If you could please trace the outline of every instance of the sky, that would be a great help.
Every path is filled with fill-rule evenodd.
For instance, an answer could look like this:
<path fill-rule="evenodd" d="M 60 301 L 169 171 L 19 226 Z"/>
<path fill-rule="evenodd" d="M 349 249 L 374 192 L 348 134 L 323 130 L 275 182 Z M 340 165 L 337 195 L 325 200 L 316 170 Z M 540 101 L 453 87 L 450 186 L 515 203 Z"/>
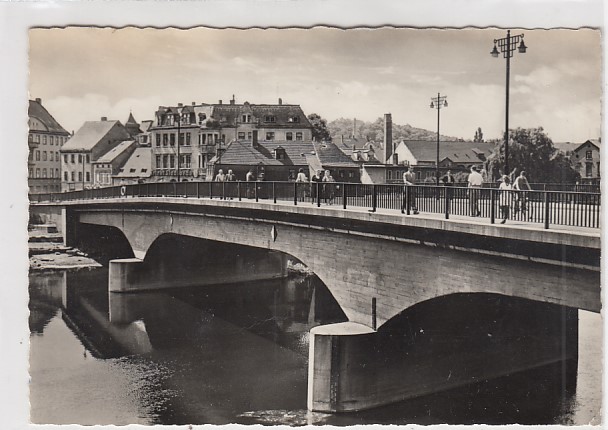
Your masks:
<path fill-rule="evenodd" d="M 276 103 L 279 97 L 286 103 L 299 104 L 306 114 L 317 113 L 329 121 L 342 117 L 371 121 L 391 112 L 394 122 L 437 131 L 437 110 L 429 108 L 431 97 L 447 95 L 448 107 L 441 110 L 440 134 L 472 140 L 476 129 L 481 126 L 485 138 L 498 138 L 504 133 L 506 60 L 490 56 L 494 39 L 506 37 L 505 29 L 423 29 L 391 28 L 346 30 L 322 27 L 310 29 L 161 29 L 68 27 L 47 29 L 38 28 L 29 30 L 30 98 L 41 98 L 43 104 L 67 131 L 76 131 L 86 120 L 98 120 L 103 116 L 125 122 L 131 110 L 137 121 L 152 119 L 159 105 L 228 102 L 234 94 L 237 103 Z M 596 30 L 513 30 L 512 35 L 523 34 L 528 50 L 525 54 L 516 52 L 511 60 L 510 97 L 510 127 L 542 127 L 554 141 L 580 142 L 600 136 L 602 83 L 600 32 Z"/>

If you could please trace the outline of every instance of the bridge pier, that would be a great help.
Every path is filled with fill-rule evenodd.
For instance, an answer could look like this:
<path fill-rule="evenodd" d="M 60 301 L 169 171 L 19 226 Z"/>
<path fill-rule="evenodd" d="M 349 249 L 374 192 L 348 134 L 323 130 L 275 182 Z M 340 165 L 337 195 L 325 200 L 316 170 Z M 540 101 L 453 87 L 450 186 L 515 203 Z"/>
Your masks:
<path fill-rule="evenodd" d="M 211 253 L 194 257 L 187 262 L 177 260 L 168 255 L 158 256 L 150 261 L 137 258 L 117 259 L 109 261 L 109 291 L 121 293 L 169 288 L 205 286 L 275 279 L 287 277 L 287 256 L 283 253 L 265 250 L 243 250 L 228 257 L 221 253 L 215 255 Z"/>
<path fill-rule="evenodd" d="M 329 413 L 363 410 L 472 384 L 545 366 L 556 366 L 561 370 L 557 376 L 567 387 L 575 387 L 578 351 L 578 315 L 576 309 L 530 302 L 512 303 L 487 311 L 492 305 L 492 301 L 458 302 L 458 306 L 419 309 L 418 314 L 412 313 L 395 326 L 375 331 L 366 326 L 351 322 L 316 327 L 311 330 L 309 343 L 308 410 Z"/>

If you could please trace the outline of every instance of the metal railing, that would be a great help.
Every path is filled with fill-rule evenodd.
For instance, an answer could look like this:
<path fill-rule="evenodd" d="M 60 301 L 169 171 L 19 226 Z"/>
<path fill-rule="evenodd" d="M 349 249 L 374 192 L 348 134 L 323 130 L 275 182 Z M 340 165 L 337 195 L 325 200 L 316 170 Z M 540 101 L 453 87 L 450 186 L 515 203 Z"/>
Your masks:
<path fill-rule="evenodd" d="M 394 210 L 410 216 L 419 212 L 441 214 L 448 220 L 451 215 L 487 218 L 493 224 L 503 219 L 530 223 L 543 224 L 546 230 L 551 225 L 600 228 L 600 193 L 568 191 L 505 191 L 494 188 L 474 188 L 421 185 L 409 186 L 393 184 L 323 183 L 269 182 L 240 182 L 183 182 L 147 183 L 74 191 L 30 195 L 30 202 L 55 202 L 91 199 L 146 197 L 178 197 L 232 200 L 245 200 L 283 202 L 294 204 L 330 205 L 357 208 L 365 208 L 373 212 L 379 209 Z"/>

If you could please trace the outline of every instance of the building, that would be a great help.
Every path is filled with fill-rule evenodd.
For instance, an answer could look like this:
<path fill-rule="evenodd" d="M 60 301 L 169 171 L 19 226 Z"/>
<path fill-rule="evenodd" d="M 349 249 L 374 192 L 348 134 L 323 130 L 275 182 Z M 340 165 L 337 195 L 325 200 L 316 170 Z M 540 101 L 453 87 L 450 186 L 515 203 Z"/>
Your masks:
<path fill-rule="evenodd" d="M 29 129 L 28 140 L 29 153 L 28 160 L 28 184 L 30 193 L 58 192 L 61 188 L 61 171 L 60 150 L 63 144 L 69 139 L 70 135 L 53 117 L 42 105 L 40 97 L 29 101 L 28 112 L 28 125 Z"/>
<path fill-rule="evenodd" d="M 295 180 L 299 169 L 309 170 L 307 156 L 315 151 L 312 142 L 258 141 L 257 136 L 257 130 L 253 130 L 251 142 L 236 140 L 231 142 L 221 154 L 211 159 L 208 168 L 207 176 L 212 179 L 221 168 L 226 174 L 228 170 L 233 170 L 237 180 L 245 181 L 248 170 L 252 170 L 256 179 L 262 179 L 268 181 L 286 181 Z"/>
<path fill-rule="evenodd" d="M 151 136 L 150 129 L 153 125 L 153 120 L 146 120 L 141 123 L 139 127 L 141 131 L 141 133 L 137 135 L 137 138 L 139 146 L 151 146 Z"/>
<path fill-rule="evenodd" d="M 60 151 L 61 155 L 61 170 L 62 174 L 61 191 L 79 190 L 89 188 L 93 185 L 93 163 L 117 146 L 123 142 L 132 140 L 131 133 L 117 120 L 108 121 L 106 117 L 102 117 L 100 121 L 87 121 L 63 146 Z"/>
<path fill-rule="evenodd" d="M 221 153 L 227 150 L 228 146 L 238 141 L 239 145 L 252 146 L 254 131 L 257 131 L 258 141 L 262 145 L 281 142 L 285 145 L 298 145 L 312 142 L 312 126 L 299 106 L 283 104 L 281 99 L 274 105 L 255 105 L 248 102 L 236 104 L 234 98 L 227 105 L 220 100 L 218 104 L 195 104 L 187 105 L 179 104 L 175 107 L 160 106 L 156 113 L 154 125 L 149 129 L 153 151 L 153 181 L 177 181 L 177 170 L 179 165 L 180 180 L 185 181 L 210 179 L 207 174 L 214 171 L 213 166 L 209 166 L 212 159 L 221 162 Z"/>
<path fill-rule="evenodd" d="M 148 182 L 152 174 L 152 148 L 140 146 L 134 149 L 134 151 L 118 171 L 112 177 L 112 181 L 113 185 L 133 184 L 135 183 Z"/>
<path fill-rule="evenodd" d="M 117 174 L 136 148 L 136 140 L 127 140 L 120 143 L 94 161 L 92 162 L 93 172 L 93 188 L 110 186 L 113 184 L 112 177 Z"/>
<path fill-rule="evenodd" d="M 582 181 L 591 181 L 600 179 L 600 153 L 601 141 L 598 139 L 590 139 L 574 148 L 571 155 L 571 159 L 574 169 L 580 174 Z"/>
<path fill-rule="evenodd" d="M 324 171 L 329 170 L 332 176 L 336 182 L 349 182 L 360 183 L 360 167 L 358 163 L 354 161 L 348 156 L 335 144 L 331 142 L 313 142 L 314 152 L 307 156 L 309 171 L 309 176 L 320 170 Z"/>
<path fill-rule="evenodd" d="M 472 165 L 480 166 L 494 150 L 494 144 L 487 142 L 457 141 L 440 141 L 439 164 L 441 175 L 450 168 L 453 172 L 468 171 Z M 417 181 L 434 181 L 436 176 L 437 141 L 402 140 L 396 147 L 395 152 L 399 165 L 408 165 L 414 168 Z M 397 169 L 392 177 L 387 178 L 388 182 L 396 180 L 400 181 L 403 173 Z"/>

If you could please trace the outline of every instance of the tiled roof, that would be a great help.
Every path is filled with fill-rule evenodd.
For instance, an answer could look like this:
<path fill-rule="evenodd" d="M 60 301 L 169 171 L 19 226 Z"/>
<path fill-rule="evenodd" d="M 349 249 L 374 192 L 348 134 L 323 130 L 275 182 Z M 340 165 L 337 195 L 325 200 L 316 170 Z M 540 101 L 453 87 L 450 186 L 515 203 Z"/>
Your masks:
<path fill-rule="evenodd" d="M 455 163 L 463 163 L 477 162 L 483 160 L 477 154 L 482 154 L 486 158 L 491 154 L 494 148 L 494 144 L 487 142 L 476 142 L 442 141 L 440 144 L 440 161 L 448 158 Z M 436 141 L 423 141 L 403 140 L 403 142 L 414 156 L 418 162 L 434 162 L 436 159 Z"/>
<path fill-rule="evenodd" d="M 46 126 L 49 132 L 54 133 L 60 133 L 66 135 L 70 135 L 39 102 L 34 100 L 29 100 L 28 116 L 37 118 L 39 120 Z"/>
<path fill-rule="evenodd" d="M 121 178 L 146 177 L 150 177 L 152 170 L 152 148 L 146 147 L 140 147 L 136 149 L 123 166 L 118 174 L 114 175 L 114 177 Z"/>
<path fill-rule="evenodd" d="M 312 142 L 318 159 L 323 166 L 346 167 L 358 167 L 358 165 L 349 157 L 343 152 L 333 143 Z"/>
<path fill-rule="evenodd" d="M 62 151 L 79 150 L 91 150 L 116 124 L 120 124 L 120 122 L 116 120 L 112 121 L 86 121 L 83 125 L 61 148 Z M 125 129 L 125 138 L 128 138 L 128 134 Z"/>
<path fill-rule="evenodd" d="M 311 142 L 276 141 L 268 142 L 259 142 L 256 147 L 252 147 L 251 142 L 237 141 L 232 141 L 227 147 L 221 158 L 221 164 L 245 165 L 249 166 L 258 164 L 269 165 L 291 165 L 302 166 L 307 165 L 305 156 L 315 150 Z M 282 147 L 285 151 L 286 157 L 279 160 L 275 159 L 274 150 L 278 147 Z"/>
<path fill-rule="evenodd" d="M 220 121 L 222 126 L 227 127 L 234 126 L 236 118 L 243 114 L 250 112 L 253 117 L 251 122 L 255 122 L 259 120 L 260 126 L 295 128 L 311 128 L 312 126 L 299 105 L 256 105 L 255 104 L 220 104 L 213 105 L 213 119 Z M 265 122 L 266 116 L 275 118 L 273 122 Z M 297 121 L 289 120 L 297 117 Z"/>
<path fill-rule="evenodd" d="M 120 143 L 102 156 L 93 163 L 110 163 L 118 156 L 135 144 L 135 141 L 131 140 L 127 140 Z"/>

